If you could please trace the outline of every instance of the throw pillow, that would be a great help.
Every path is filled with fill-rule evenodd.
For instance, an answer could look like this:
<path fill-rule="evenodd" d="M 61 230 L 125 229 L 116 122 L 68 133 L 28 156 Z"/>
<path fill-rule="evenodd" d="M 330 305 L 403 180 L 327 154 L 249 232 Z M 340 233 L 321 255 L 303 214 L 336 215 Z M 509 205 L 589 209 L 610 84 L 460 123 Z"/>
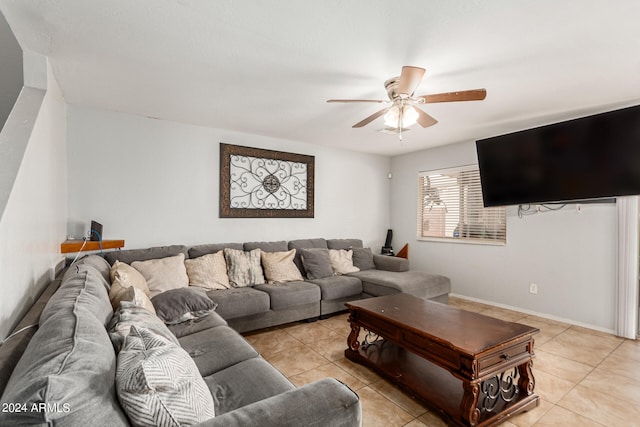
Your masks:
<path fill-rule="evenodd" d="M 305 249 L 301 249 L 301 256 L 303 265 L 307 275 L 307 279 L 312 280 L 333 276 L 333 270 L 331 266 L 328 249 L 314 248 L 307 248 Z"/>
<path fill-rule="evenodd" d="M 116 260 L 110 270 L 111 286 L 118 286 L 122 288 L 135 287 L 141 290 L 148 295 L 150 293 L 147 282 L 143 275 L 138 270 L 127 264 Z"/>
<path fill-rule="evenodd" d="M 223 251 L 219 251 L 213 254 L 209 254 L 193 259 L 189 259 L 185 260 L 185 265 L 189 281 L 189 285 L 210 289 L 226 289 L 230 287 L 226 263 Z"/>
<path fill-rule="evenodd" d="M 134 325 L 118 357 L 116 376 L 116 386 L 120 403 L 135 426 L 172 426 L 191 425 L 213 418 L 215 414 L 213 398 L 195 363 L 185 350 L 148 330 Z"/>
<path fill-rule="evenodd" d="M 259 248 L 248 252 L 228 248 L 224 248 L 224 255 L 226 260 L 229 279 L 231 286 L 236 287 L 245 287 L 254 285 L 265 284 L 261 263 L 261 251 Z"/>
<path fill-rule="evenodd" d="M 334 273 L 337 274 L 346 274 L 356 272 L 361 270 L 353 265 L 352 257 L 353 251 L 351 250 L 337 249 L 329 249 L 329 255 L 330 263 Z"/>
<path fill-rule="evenodd" d="M 353 262 L 354 266 L 358 267 L 360 271 L 370 270 L 376 268 L 373 258 L 373 254 L 370 248 L 353 248 Z"/>
<path fill-rule="evenodd" d="M 119 284 L 111 287 L 109 294 L 109 298 L 113 307 L 114 311 L 117 310 L 121 302 L 124 301 L 132 302 L 138 306 L 142 307 L 155 314 L 156 312 L 152 303 L 148 296 L 144 292 L 137 288 L 132 286 L 127 288 L 123 288 Z"/>
<path fill-rule="evenodd" d="M 116 353 L 120 351 L 131 329 L 132 325 L 140 326 L 153 331 L 157 334 L 161 335 L 170 341 L 178 344 L 177 338 L 167 327 L 160 318 L 146 309 L 128 301 L 122 301 L 119 307 L 108 324 L 107 329 Z"/>
<path fill-rule="evenodd" d="M 189 280 L 184 263 L 185 257 L 183 253 L 178 254 L 179 255 L 159 259 L 155 259 L 144 261 L 136 261 L 132 262 L 131 266 L 138 270 L 146 280 L 149 288 L 149 297 L 153 298 L 156 295 L 168 290 L 188 286 Z"/>
<path fill-rule="evenodd" d="M 217 308 L 217 303 L 213 302 L 207 295 L 205 289 L 194 287 L 187 287 L 166 291 L 152 298 L 151 302 L 155 308 L 157 316 L 167 324 L 175 324 L 190 320 L 198 319 L 209 314 Z"/>
<path fill-rule="evenodd" d="M 261 252 L 261 258 L 266 280 L 270 283 L 293 281 L 300 281 L 304 280 L 298 268 L 293 261 L 296 253 L 295 249 L 282 252 Z"/>

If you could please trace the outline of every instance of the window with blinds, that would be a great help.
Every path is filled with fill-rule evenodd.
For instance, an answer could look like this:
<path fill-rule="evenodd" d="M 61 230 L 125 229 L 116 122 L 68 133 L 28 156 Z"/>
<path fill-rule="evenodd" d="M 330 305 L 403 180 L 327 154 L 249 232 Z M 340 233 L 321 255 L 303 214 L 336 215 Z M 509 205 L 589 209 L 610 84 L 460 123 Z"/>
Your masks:
<path fill-rule="evenodd" d="M 419 240 L 431 240 L 453 242 L 495 244 L 506 244 L 506 207 L 484 208 L 479 172 L 477 165 L 449 169 L 420 172 L 418 182 L 418 211 L 417 231 Z"/>

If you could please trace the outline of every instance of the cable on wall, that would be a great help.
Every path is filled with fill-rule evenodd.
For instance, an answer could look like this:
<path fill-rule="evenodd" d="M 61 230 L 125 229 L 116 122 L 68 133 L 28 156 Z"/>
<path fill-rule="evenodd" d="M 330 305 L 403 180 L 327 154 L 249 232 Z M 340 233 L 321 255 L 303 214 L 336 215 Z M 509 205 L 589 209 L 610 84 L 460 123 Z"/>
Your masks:
<path fill-rule="evenodd" d="M 533 205 L 529 204 L 525 205 L 518 205 L 518 209 L 517 214 L 519 218 L 523 218 L 524 216 L 528 216 L 551 211 L 558 211 L 562 209 L 568 205 L 566 203 L 559 205 L 553 205 L 545 204 Z"/>

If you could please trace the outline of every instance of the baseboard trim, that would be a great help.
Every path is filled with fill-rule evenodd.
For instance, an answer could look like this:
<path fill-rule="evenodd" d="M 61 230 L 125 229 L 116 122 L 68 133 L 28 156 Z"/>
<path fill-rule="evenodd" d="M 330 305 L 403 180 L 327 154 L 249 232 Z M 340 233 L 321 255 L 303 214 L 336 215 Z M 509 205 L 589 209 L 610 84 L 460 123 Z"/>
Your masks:
<path fill-rule="evenodd" d="M 533 315 L 539 317 L 572 325 L 610 334 L 617 335 L 613 329 L 609 329 L 576 321 L 571 319 L 568 319 L 552 315 L 538 312 L 495 302 L 453 293 L 448 294 L 452 297 L 479 303 L 523 313 L 527 315 Z"/>

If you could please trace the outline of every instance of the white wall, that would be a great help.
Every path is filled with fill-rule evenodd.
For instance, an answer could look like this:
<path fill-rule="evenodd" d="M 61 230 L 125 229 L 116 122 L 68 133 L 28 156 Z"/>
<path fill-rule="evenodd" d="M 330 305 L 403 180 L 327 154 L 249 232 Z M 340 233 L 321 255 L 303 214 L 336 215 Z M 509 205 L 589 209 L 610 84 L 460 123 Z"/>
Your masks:
<path fill-rule="evenodd" d="M 616 277 L 616 210 L 614 204 L 583 205 L 580 213 L 571 205 L 563 210 L 518 218 L 514 207 L 508 209 L 506 246 L 492 246 L 416 241 L 417 173 L 422 171 L 473 164 L 477 164 L 475 142 L 445 146 L 392 158 L 391 209 L 391 222 L 394 233 L 394 245 L 399 247 L 406 242 L 410 242 L 410 259 L 413 267 L 443 274 L 451 277 L 453 293 L 535 312 L 606 330 L 614 330 L 615 285 Z M 529 294 L 528 287 L 531 282 L 538 284 L 538 295 Z"/>
<path fill-rule="evenodd" d="M 80 236 L 88 229 L 90 220 L 95 219 L 104 225 L 104 238 L 125 238 L 126 248 L 148 247 L 153 245 L 282 240 L 317 237 L 334 238 L 360 238 L 368 245 L 379 248 L 389 224 L 389 158 L 240 133 L 159 120 L 139 116 L 74 106 L 68 106 L 68 170 L 69 174 L 68 231 L 70 235 Z M 315 218 L 297 219 L 239 219 L 219 218 L 219 142 L 290 152 L 315 156 Z"/>
<path fill-rule="evenodd" d="M 0 339 L 4 338 L 54 275 L 56 267 L 63 258 L 60 253 L 60 244 L 65 238 L 66 222 L 66 131 L 65 104 L 50 69 L 48 75 L 48 88 L 44 97 L 31 96 L 26 102 L 42 102 L 38 111 L 37 107 L 32 111 L 37 111 L 37 117 L 10 117 L 3 131 L 11 132 L 10 126 L 21 127 L 33 123 L 28 141 L 13 183 L 0 224 Z"/>

